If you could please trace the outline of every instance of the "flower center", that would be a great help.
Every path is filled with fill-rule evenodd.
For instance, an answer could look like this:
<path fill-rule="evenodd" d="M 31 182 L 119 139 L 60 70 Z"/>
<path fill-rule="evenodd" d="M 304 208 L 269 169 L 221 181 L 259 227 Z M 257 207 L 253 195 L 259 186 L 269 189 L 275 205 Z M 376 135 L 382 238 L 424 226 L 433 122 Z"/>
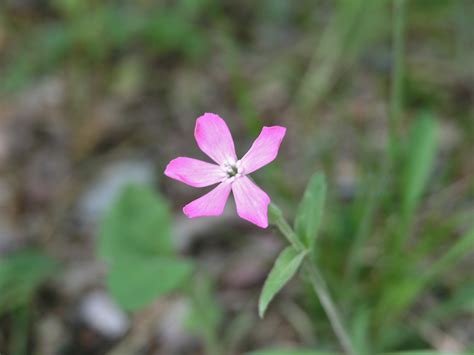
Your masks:
<path fill-rule="evenodd" d="M 235 165 L 231 165 L 233 166 L 230 166 L 227 172 L 228 176 L 229 177 L 233 177 L 238 174 L 238 169 Z"/>
<path fill-rule="evenodd" d="M 239 161 L 235 163 L 225 163 L 223 167 L 226 174 L 227 174 L 227 178 L 231 179 L 232 178 L 238 177 L 242 175 L 242 170 L 240 167 L 240 163 Z"/>

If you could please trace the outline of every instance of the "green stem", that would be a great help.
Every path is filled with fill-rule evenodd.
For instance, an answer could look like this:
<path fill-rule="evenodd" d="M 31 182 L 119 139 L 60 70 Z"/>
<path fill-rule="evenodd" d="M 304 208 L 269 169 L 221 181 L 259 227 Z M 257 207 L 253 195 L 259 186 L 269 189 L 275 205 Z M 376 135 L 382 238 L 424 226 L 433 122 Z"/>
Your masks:
<path fill-rule="evenodd" d="M 356 355 L 355 349 L 341 319 L 340 313 L 337 308 L 331 297 L 326 283 L 316 264 L 310 259 L 306 259 L 304 266 L 314 291 L 326 313 L 333 329 L 345 353 L 351 355 Z M 284 218 L 280 209 L 276 205 L 272 204 L 269 207 L 269 219 L 281 232 L 292 246 L 298 251 L 302 251 L 306 249 L 304 245 L 299 240 L 296 234 Z"/>
<path fill-rule="evenodd" d="M 348 333 L 343 325 L 340 314 L 330 295 L 327 285 L 322 275 L 316 266 L 308 260 L 305 263 L 305 267 L 306 271 L 310 277 L 310 281 L 313 289 L 320 301 L 327 315 L 332 327 L 344 350 L 347 354 L 354 355 L 355 353 L 354 347 L 348 334 Z"/>
<path fill-rule="evenodd" d="M 283 216 L 281 209 L 272 202 L 269 206 L 268 212 L 270 221 L 278 227 L 278 228 L 291 245 L 295 247 L 296 250 L 301 251 L 307 249 L 301 242 L 298 238 L 296 234 L 291 227 L 287 222 Z"/>

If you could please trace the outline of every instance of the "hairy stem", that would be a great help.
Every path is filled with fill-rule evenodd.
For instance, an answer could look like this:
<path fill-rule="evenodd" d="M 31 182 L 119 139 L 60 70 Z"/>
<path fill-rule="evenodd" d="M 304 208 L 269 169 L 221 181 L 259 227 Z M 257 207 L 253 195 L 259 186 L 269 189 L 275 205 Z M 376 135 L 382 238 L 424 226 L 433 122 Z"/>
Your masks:
<path fill-rule="evenodd" d="M 311 261 L 307 260 L 304 266 L 306 271 L 310 277 L 309 278 L 313 289 L 320 301 L 327 315 L 332 327 L 342 346 L 345 352 L 348 354 L 354 355 L 355 351 L 350 338 L 342 322 L 340 314 L 330 295 L 327 285 L 322 275 L 316 266 Z"/>
<path fill-rule="evenodd" d="M 325 281 L 316 264 L 309 258 L 304 263 L 304 268 L 308 276 L 314 291 L 325 311 L 333 329 L 340 343 L 346 354 L 352 355 L 356 355 L 355 349 L 341 319 L 340 313 L 332 299 Z M 306 248 L 299 240 L 295 232 L 287 222 L 284 217 L 280 209 L 276 205 L 272 204 L 269 207 L 269 219 L 280 231 L 294 248 L 299 251 L 304 251 Z"/>
<path fill-rule="evenodd" d="M 286 221 L 280 208 L 274 204 L 272 202 L 269 206 L 268 212 L 269 216 L 269 220 L 279 229 L 282 234 L 292 246 L 294 246 L 296 250 L 301 251 L 305 249 L 305 247 L 298 238 L 296 234 L 293 230 L 291 226 Z"/>

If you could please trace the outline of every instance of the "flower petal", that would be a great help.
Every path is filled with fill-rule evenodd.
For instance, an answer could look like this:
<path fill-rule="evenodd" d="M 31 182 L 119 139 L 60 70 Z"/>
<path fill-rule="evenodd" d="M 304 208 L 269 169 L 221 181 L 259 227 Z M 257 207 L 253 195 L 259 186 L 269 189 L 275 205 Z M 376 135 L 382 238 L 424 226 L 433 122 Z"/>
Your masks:
<path fill-rule="evenodd" d="M 270 202 L 269 196 L 247 177 L 244 176 L 236 179 L 232 185 L 232 189 L 237 209 L 237 212 L 240 217 L 253 223 L 260 227 L 265 228 L 268 226 L 268 219 L 267 215 L 268 211 L 268 206 Z"/>
<path fill-rule="evenodd" d="M 244 174 L 249 174 L 274 160 L 277 156 L 280 145 L 286 132 L 286 128 L 279 126 L 274 126 L 270 127 L 264 127 L 259 135 L 249 150 L 241 160 L 241 166 Z"/>
<path fill-rule="evenodd" d="M 195 159 L 184 157 L 178 157 L 170 162 L 167 166 L 164 173 L 167 176 L 173 179 L 177 180 L 194 187 L 203 187 L 215 184 L 223 180 L 227 176 L 220 166 Z"/>
<path fill-rule="evenodd" d="M 221 165 L 227 162 L 233 163 L 237 161 L 235 150 L 234 143 L 230 132 L 224 120 L 215 114 L 210 113 L 206 113 L 197 119 L 195 129 L 195 139 L 200 149 L 216 162 Z"/>
<path fill-rule="evenodd" d="M 231 190 L 231 185 L 229 182 L 225 181 L 212 190 L 208 193 L 186 205 L 183 209 L 184 214 L 188 217 L 191 218 L 207 216 L 217 216 L 221 215 L 224 209 L 227 200 Z"/>

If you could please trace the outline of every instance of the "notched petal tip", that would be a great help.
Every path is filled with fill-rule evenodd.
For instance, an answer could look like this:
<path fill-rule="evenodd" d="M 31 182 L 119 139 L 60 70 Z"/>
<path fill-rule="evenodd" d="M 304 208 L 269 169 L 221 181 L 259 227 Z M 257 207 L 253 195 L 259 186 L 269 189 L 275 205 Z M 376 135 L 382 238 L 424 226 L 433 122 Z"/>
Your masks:
<path fill-rule="evenodd" d="M 193 215 L 193 214 L 189 207 L 187 206 L 189 205 L 185 205 L 182 209 L 183 213 L 186 217 L 190 219 L 198 217 L 199 216 Z"/>
<path fill-rule="evenodd" d="M 173 166 L 177 163 L 175 162 L 178 161 L 179 157 L 170 161 L 167 165 L 163 173 L 167 176 L 171 178 L 174 178 Z"/>
<path fill-rule="evenodd" d="M 197 141 L 197 137 L 201 135 L 207 133 L 202 131 L 206 130 L 209 125 L 215 125 L 228 128 L 226 123 L 225 120 L 218 115 L 214 113 L 207 112 L 197 118 L 196 121 L 194 132 Z"/>
<path fill-rule="evenodd" d="M 254 142 L 249 150 L 241 160 L 243 171 L 247 174 L 249 174 L 268 164 L 274 160 L 278 154 L 280 146 L 286 133 L 286 128 L 281 126 L 264 126 L 261 131 L 261 132 Z"/>
<path fill-rule="evenodd" d="M 280 126 L 264 126 L 261 133 L 280 141 L 281 144 L 281 142 L 285 136 L 286 134 L 286 127 Z"/>
<path fill-rule="evenodd" d="M 256 221 L 249 221 L 255 224 L 257 226 L 263 229 L 269 228 L 268 227 L 269 223 L 268 222 L 268 216 L 267 219 L 263 221 L 258 222 Z"/>
<path fill-rule="evenodd" d="M 198 117 L 197 120 L 198 121 L 212 120 L 216 120 L 225 122 L 222 117 L 221 118 L 218 114 L 209 112 L 205 112 L 205 113 Z"/>

